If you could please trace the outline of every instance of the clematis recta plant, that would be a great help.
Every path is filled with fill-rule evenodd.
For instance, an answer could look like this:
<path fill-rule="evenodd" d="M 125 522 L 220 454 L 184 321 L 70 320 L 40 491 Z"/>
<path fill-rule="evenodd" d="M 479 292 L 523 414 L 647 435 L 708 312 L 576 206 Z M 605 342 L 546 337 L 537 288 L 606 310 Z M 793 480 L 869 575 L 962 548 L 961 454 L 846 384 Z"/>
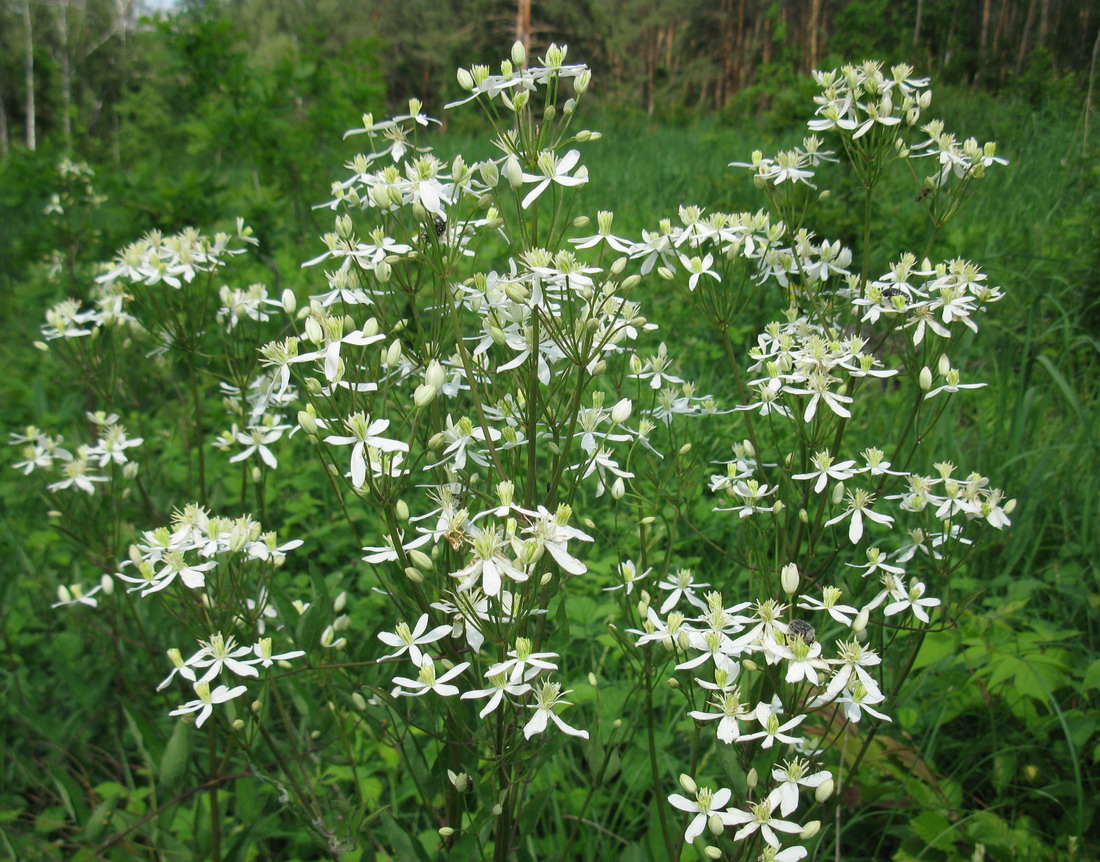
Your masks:
<path fill-rule="evenodd" d="M 971 261 L 935 259 L 935 239 L 987 171 L 1002 163 L 992 144 L 961 143 L 927 115 L 932 90 L 907 67 L 868 63 L 817 74 L 816 108 L 801 146 L 741 163 L 767 202 L 759 212 L 724 213 L 696 204 L 657 214 L 639 237 L 616 235 L 613 210 L 588 203 L 585 153 L 601 136 L 579 125 L 578 111 L 593 77 L 556 45 L 531 64 L 518 44 L 496 72 L 478 65 L 457 74 L 467 96 L 446 109 L 482 109 L 497 153 L 481 162 L 437 155 L 424 138 L 436 120 L 414 99 L 405 114 L 350 130 L 364 144 L 330 192 L 333 227 L 303 272 L 311 290 L 274 301 L 262 286 L 220 289 L 221 310 L 196 316 L 191 297 L 177 307 L 146 303 L 142 331 L 159 332 L 193 378 L 211 359 L 202 339 L 219 331 L 231 427 L 212 439 L 194 387 L 194 442 L 241 466 L 239 508 L 222 518 L 206 509 L 232 474 L 199 472 L 199 504 L 133 538 L 127 564 L 104 569 L 128 589 L 111 600 L 159 600 L 200 645 L 189 659 L 171 643 L 169 685 L 184 684 L 188 700 L 170 714 L 208 726 L 210 750 L 244 758 L 333 853 L 377 834 L 381 819 L 454 859 L 573 858 L 583 829 L 586 847 L 643 840 L 600 802 L 633 791 L 670 859 L 693 842 L 709 859 L 804 859 L 833 817 L 838 788 L 854 783 L 868 747 L 895 708 L 926 632 L 942 623 L 966 597 L 952 593 L 952 577 L 991 531 L 1008 527 L 1013 503 L 985 477 L 941 460 L 924 442 L 975 382 L 960 350 L 1001 292 Z M 122 303 L 110 319 L 74 303 L 51 310 L 45 337 L 90 348 L 95 328 L 139 325 L 117 284 L 184 292 L 229 240 L 211 245 L 197 263 L 157 236 L 123 252 L 99 284 Z M 311 459 L 322 467 L 334 504 L 323 520 L 284 545 L 245 515 L 268 473 L 298 469 Z M 35 428 L 20 436 L 24 473 L 64 465 L 69 477 L 47 486 L 52 495 L 108 493 L 88 465 L 123 465 L 136 441 L 123 431 L 76 456 Z M 879 248 L 872 203 L 887 171 L 909 171 L 930 221 L 921 249 Z M 834 162 L 847 161 L 866 207 L 862 244 L 851 250 L 815 219 Z M 341 518 L 357 577 L 294 579 L 283 573 Z M 702 337 L 720 345 L 721 372 L 685 357 L 681 329 L 662 326 L 673 289 Z M 569 633 L 577 602 L 599 604 L 609 624 L 595 651 Z M 384 748 L 392 776 L 407 775 L 400 806 L 371 786 L 373 753 Z M 551 806 L 551 775 L 570 775 L 587 789 Z M 640 752 L 639 768 L 623 778 L 622 758 Z M 687 379 L 694 372 L 716 382 L 713 395 Z M 276 325 L 284 330 L 261 343 L 248 340 Z M 322 737 L 305 758 L 303 736 Z M 247 690 L 252 710 L 232 706 Z M 201 295 L 216 309 L 212 282 Z"/>

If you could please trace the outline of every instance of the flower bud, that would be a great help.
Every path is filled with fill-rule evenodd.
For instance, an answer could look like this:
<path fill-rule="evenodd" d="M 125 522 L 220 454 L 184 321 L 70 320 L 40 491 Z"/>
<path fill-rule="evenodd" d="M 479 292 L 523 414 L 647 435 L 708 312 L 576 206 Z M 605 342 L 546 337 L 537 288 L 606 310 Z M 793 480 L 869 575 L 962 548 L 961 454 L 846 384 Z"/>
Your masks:
<path fill-rule="evenodd" d="M 433 560 L 425 553 L 417 549 L 413 549 L 407 552 L 410 560 L 417 569 L 424 572 L 431 571 L 434 566 Z"/>
<path fill-rule="evenodd" d="M 589 87 L 591 80 L 591 73 L 588 69 L 584 69 L 574 80 L 574 92 L 579 96 L 583 95 Z"/>
<path fill-rule="evenodd" d="M 347 595 L 346 591 L 342 591 L 333 602 L 333 611 L 339 615 L 345 608 L 347 603 Z"/>
<path fill-rule="evenodd" d="M 395 339 L 387 349 L 385 357 L 385 364 L 392 367 L 396 365 L 400 362 L 402 355 L 402 346 L 400 340 Z"/>
<path fill-rule="evenodd" d="M 410 514 L 407 503 L 403 500 L 398 500 L 395 506 L 395 513 L 398 520 L 402 522 L 406 522 L 409 520 Z"/>
<path fill-rule="evenodd" d="M 818 820 L 814 820 L 804 825 L 798 837 L 802 840 L 808 840 L 817 835 L 821 827 L 821 822 Z"/>
<path fill-rule="evenodd" d="M 844 482 L 841 481 L 836 483 L 832 490 L 831 497 L 832 502 L 834 505 L 838 505 L 842 502 L 844 495 Z"/>
<path fill-rule="evenodd" d="M 707 824 L 708 830 L 713 834 L 717 836 L 723 833 L 725 826 L 721 816 L 718 812 L 713 812 L 708 816 Z"/>
<path fill-rule="evenodd" d="M 422 409 L 429 405 L 435 398 L 438 393 L 438 389 L 426 383 L 417 386 L 414 392 L 414 406 L 418 409 Z"/>
<path fill-rule="evenodd" d="M 851 627 L 852 631 L 857 634 L 862 632 L 866 629 L 869 619 L 869 612 L 867 608 L 862 608 L 853 621 Z"/>
<path fill-rule="evenodd" d="M 366 709 L 367 705 L 366 701 L 359 692 L 353 692 L 351 697 L 353 705 L 359 710 L 362 711 Z"/>
<path fill-rule="evenodd" d="M 467 92 L 473 91 L 474 86 L 473 77 L 469 71 L 463 68 L 459 68 L 456 74 L 458 83 L 461 89 Z"/>
<path fill-rule="evenodd" d="M 723 851 L 718 847 L 713 845 L 709 845 L 704 848 L 704 854 L 708 860 L 718 860 L 723 858 Z"/>
<path fill-rule="evenodd" d="M 931 369 L 926 366 L 921 369 L 919 376 L 919 385 L 922 391 L 927 391 L 931 389 L 933 380 Z"/>
<path fill-rule="evenodd" d="M 443 838 L 448 838 L 452 836 L 455 831 L 452 827 L 445 826 L 438 829 L 438 834 Z"/>
<path fill-rule="evenodd" d="M 523 185 L 522 173 L 522 169 L 518 160 L 514 155 L 510 155 L 505 162 L 503 173 L 512 189 L 518 189 Z"/>
<path fill-rule="evenodd" d="M 675 273 L 667 267 L 662 266 L 657 268 L 657 272 L 660 277 L 665 280 L 671 280 L 675 277 Z"/>
<path fill-rule="evenodd" d="M 835 783 L 832 778 L 828 778 L 815 789 L 815 798 L 818 803 L 824 803 L 831 797 L 835 789 Z"/>
<path fill-rule="evenodd" d="M 100 579 L 100 584 L 102 593 L 107 596 L 112 595 L 114 591 L 114 579 L 108 574 L 103 574 Z"/>
<path fill-rule="evenodd" d="M 414 567 L 411 566 L 404 569 L 404 573 L 409 581 L 418 584 L 424 583 L 423 575 Z"/>
<path fill-rule="evenodd" d="M 616 477 L 615 481 L 612 484 L 610 491 L 611 497 L 615 500 L 621 500 L 625 495 L 625 480 L 621 477 Z"/>
<path fill-rule="evenodd" d="M 787 595 L 794 595 L 798 590 L 800 579 L 799 573 L 797 567 L 793 562 L 784 566 L 781 571 L 781 584 L 784 591 Z"/>
<path fill-rule="evenodd" d="M 283 290 L 281 297 L 282 307 L 287 314 L 293 314 L 297 307 L 297 301 L 294 292 L 289 288 Z"/>
<path fill-rule="evenodd" d="M 522 42 L 518 40 L 513 43 L 510 54 L 512 65 L 518 68 L 522 68 L 526 61 L 526 51 Z"/>
<path fill-rule="evenodd" d="M 629 418 L 632 412 L 632 404 L 631 400 L 627 398 L 623 398 L 612 407 L 611 416 L 613 422 L 619 424 L 626 422 Z"/>
<path fill-rule="evenodd" d="M 307 435 L 316 436 L 318 431 L 318 426 L 315 417 L 305 410 L 298 411 L 298 421 L 300 426 Z"/>
<path fill-rule="evenodd" d="M 698 791 L 698 787 L 693 778 L 686 774 L 681 774 L 679 777 L 679 781 L 680 785 L 685 792 L 694 796 Z"/>

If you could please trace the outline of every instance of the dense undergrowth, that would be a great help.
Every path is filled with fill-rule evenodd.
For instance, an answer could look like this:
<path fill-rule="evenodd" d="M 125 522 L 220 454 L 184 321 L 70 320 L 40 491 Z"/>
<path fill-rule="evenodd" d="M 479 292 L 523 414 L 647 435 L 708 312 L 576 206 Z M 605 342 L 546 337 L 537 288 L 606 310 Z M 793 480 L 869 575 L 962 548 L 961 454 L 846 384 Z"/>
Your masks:
<path fill-rule="evenodd" d="M 942 231 L 940 256 L 976 259 L 1007 294 L 977 340 L 965 341 L 951 363 L 990 385 L 953 404 L 925 442 L 938 457 L 991 476 L 1017 501 L 1012 530 L 998 535 L 953 576 L 970 603 L 927 633 L 912 674 L 864 756 L 858 782 L 844 788 L 821 859 L 1090 859 L 1100 850 L 1095 832 L 1100 578 L 1097 520 L 1100 257 L 1100 169 L 1077 115 L 953 91 L 934 106 L 949 125 L 997 143 L 1012 164 L 989 175 L 964 220 Z M 212 841 L 202 771 L 214 772 L 163 715 L 177 700 L 116 705 L 117 695 L 160 677 L 164 648 L 133 624 L 50 607 L 60 587 L 99 575 L 57 536 L 61 523 L 10 467 L 0 481 L 4 510 L 0 595 L 5 657 L 0 675 L 3 723 L 0 843 L 13 858 L 192 858 Z M 332 213 L 309 207 L 327 198 L 328 188 L 300 178 L 338 176 L 357 141 L 280 151 L 282 162 L 211 164 L 199 134 L 183 152 L 140 152 L 124 167 L 108 157 L 93 163 L 94 201 L 80 175 L 59 176 L 57 153 L 15 154 L 0 166 L 0 221 L 4 229 L 0 407 L 6 429 L 77 427 L 96 399 L 33 349 L 45 308 L 68 296 L 87 297 L 96 263 L 150 228 L 232 230 L 239 215 L 252 227 L 261 245 L 237 264 L 236 287 L 262 281 L 272 296 L 315 293 L 316 273 L 298 265 L 319 252 L 316 236 L 332 228 Z M 769 152 L 801 141 L 803 129 L 780 114 L 735 124 L 713 116 L 674 126 L 610 112 L 585 119 L 605 136 L 585 151 L 590 180 L 580 195 L 579 213 L 614 199 L 616 233 L 631 236 L 690 202 L 729 212 L 756 209 L 760 199 L 745 173 L 725 166 L 757 149 Z M 561 751 L 534 788 L 518 854 L 537 860 L 548 846 L 565 858 L 665 858 L 643 749 L 593 729 L 593 743 Z M 327 597 L 366 588 L 359 546 L 339 525 L 339 499 L 322 467 L 306 460 L 266 475 L 262 498 L 246 489 L 237 466 L 209 457 L 210 508 L 253 510 L 265 527 L 305 540 L 308 555 L 289 564 L 295 583 Z M 170 497 L 199 467 L 172 444 L 188 431 L 181 366 L 169 361 L 137 376 L 123 414 L 160 410 L 162 438 L 147 440 L 152 456 L 137 531 L 151 528 L 185 500 Z M 231 803 L 221 844 L 224 858 L 321 858 L 299 823 L 284 814 L 278 784 L 261 780 L 269 764 L 252 761 L 249 776 L 224 784 Z M 590 668 L 601 684 L 574 692 L 575 708 L 631 720 L 629 676 L 607 624 L 615 621 L 596 586 L 587 586 L 554 622 L 571 634 L 570 666 Z M 383 764 L 359 783 L 370 790 L 361 858 L 418 858 L 429 839 L 402 831 L 396 819 L 431 771 L 407 751 L 410 778 L 395 777 L 395 751 L 374 738 L 356 756 Z M 646 316 L 662 325 L 651 346 L 675 332 L 679 373 L 705 392 L 730 390 L 722 348 L 681 298 L 656 285 L 645 292 Z M 926 229 L 901 176 L 890 179 L 879 200 L 876 273 Z M 862 200 L 838 166 L 818 214 L 830 236 L 858 249 L 863 229 Z M 436 144 L 443 161 L 461 151 L 471 161 L 495 154 L 460 127 Z M 683 729 L 666 728 L 650 744 L 671 754 L 658 765 L 674 785 Z M 771 309 L 751 308 L 730 327 L 731 339 L 747 349 Z M 376 643 L 376 605 L 350 613 L 350 636 Z M 588 556 L 589 570 L 609 577 L 619 561 L 612 547 L 599 547 Z M 334 720 L 320 704 L 294 704 L 320 727 L 323 747 Z M 318 780 L 337 795 L 354 777 L 336 763 Z M 702 570 L 721 565 L 720 552 L 703 546 L 688 563 Z M 281 461 L 302 451 L 298 437 L 275 446 Z M 156 821 L 157 847 L 131 843 Z M 203 412 L 217 416 L 220 399 L 211 386 Z M 356 510 L 347 519 L 366 531 L 372 513 Z M 55 192 L 65 212 L 45 214 Z M 289 164 L 310 166 L 278 179 Z M 594 823 L 586 812 L 616 812 Z M 89 550 L 94 538 L 69 536 Z"/>

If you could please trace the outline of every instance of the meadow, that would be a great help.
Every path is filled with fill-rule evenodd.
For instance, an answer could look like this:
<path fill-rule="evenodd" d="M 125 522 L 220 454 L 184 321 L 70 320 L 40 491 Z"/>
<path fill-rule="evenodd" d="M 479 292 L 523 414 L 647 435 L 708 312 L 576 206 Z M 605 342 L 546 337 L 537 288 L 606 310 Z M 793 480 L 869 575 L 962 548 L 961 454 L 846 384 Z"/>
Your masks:
<path fill-rule="evenodd" d="M 149 153 L 140 164 L 65 164 L 50 154 L 18 154 L 0 164 L 0 224 L 5 224 L 0 409 L 13 442 L 0 484 L 3 501 L 0 846 L 11 859 L 601 859 L 1085 860 L 1097 857 L 1098 657 L 1097 427 L 1100 171 L 1079 103 L 1065 94 L 1033 100 L 939 88 L 925 112 L 965 138 L 997 142 L 981 171 L 922 185 L 926 162 L 899 156 L 892 125 L 816 132 L 841 162 L 817 161 L 804 141 L 818 91 L 810 80 L 754 118 L 712 115 L 670 122 L 585 103 L 583 73 L 549 60 L 545 101 L 478 116 L 473 102 L 431 130 L 412 104 L 403 123 L 440 161 L 384 176 L 398 142 L 383 119 L 345 118 L 361 134 L 286 156 L 315 187 L 273 186 L 245 162 L 213 167 L 202 151 Z M 904 315 L 958 283 L 978 285 L 946 335 Z M 372 146 L 385 157 L 344 167 Z"/>

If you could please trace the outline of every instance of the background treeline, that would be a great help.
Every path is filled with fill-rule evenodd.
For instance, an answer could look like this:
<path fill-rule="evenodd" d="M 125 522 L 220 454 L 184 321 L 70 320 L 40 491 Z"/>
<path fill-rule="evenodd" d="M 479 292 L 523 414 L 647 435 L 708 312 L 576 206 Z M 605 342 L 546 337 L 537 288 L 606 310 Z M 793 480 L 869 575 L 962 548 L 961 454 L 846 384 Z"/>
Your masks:
<path fill-rule="evenodd" d="M 936 75 L 938 81 L 995 90 L 1018 89 L 1032 97 L 1047 89 L 1084 87 L 1097 52 L 1100 12 L 1091 0 L 573 0 L 561 3 L 532 0 L 321 0 L 184 0 L 159 20 L 144 16 L 139 0 L 4 0 L 0 5 L 0 155 L 20 143 L 33 151 L 45 141 L 60 141 L 66 149 L 106 148 L 123 161 L 127 145 L 154 124 L 172 126 L 205 109 L 282 110 L 297 124 L 323 122 L 330 113 L 384 94 L 393 102 L 454 87 L 453 68 L 496 57 L 501 45 L 519 37 L 536 53 L 552 41 L 565 42 L 595 70 L 605 102 L 655 113 L 693 109 L 754 110 L 815 67 L 872 56 L 888 61 L 904 60 Z M 250 118 L 237 116 L 237 135 L 248 136 Z"/>

